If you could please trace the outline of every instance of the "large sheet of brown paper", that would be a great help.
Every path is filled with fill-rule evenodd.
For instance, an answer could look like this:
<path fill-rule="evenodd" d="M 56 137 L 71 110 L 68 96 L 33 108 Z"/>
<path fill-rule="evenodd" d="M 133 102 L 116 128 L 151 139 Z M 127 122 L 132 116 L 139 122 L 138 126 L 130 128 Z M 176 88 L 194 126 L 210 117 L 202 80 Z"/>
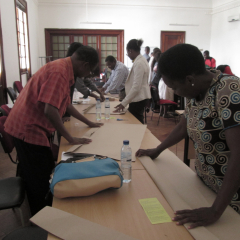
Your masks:
<path fill-rule="evenodd" d="M 100 225 L 84 219 L 74 215 L 55 208 L 50 207 L 46 207 L 43 209 L 30 219 L 30 221 L 44 229 L 50 233 L 62 239 L 67 240 L 116 240 L 136 240 L 136 239 L 116 231 Z"/>
<path fill-rule="evenodd" d="M 123 145 L 123 140 L 129 140 L 129 144 L 132 150 L 132 161 L 136 161 L 135 153 L 140 147 L 146 129 L 146 125 L 138 124 L 115 124 L 105 123 L 102 127 L 90 129 L 83 137 L 89 138 L 93 140 L 90 144 L 83 145 L 73 152 L 78 153 L 88 153 L 101 155 L 110 157 L 117 160 L 121 160 L 120 156 L 120 152 Z"/>
<path fill-rule="evenodd" d="M 165 150 L 159 157 L 152 161 L 149 157 L 141 157 L 139 158 L 151 177 L 162 193 L 174 211 L 184 209 L 192 209 L 211 206 L 217 195 L 210 189 L 198 178 L 197 174 L 188 167 L 174 154 L 170 150 Z M 200 227 L 190 230 L 189 231 L 196 240 L 221 240 L 240 239 L 240 232 L 239 228 L 240 224 L 240 216 L 229 206 L 217 222 L 207 227 Z M 155 146 L 151 146 L 152 148 L 157 146 L 159 142 L 150 132 L 146 132 L 152 140 L 150 142 L 155 142 Z M 187 223 L 185 227 L 190 226 Z"/>
<path fill-rule="evenodd" d="M 128 106 L 122 111 L 120 112 L 114 113 L 113 111 L 117 110 L 114 108 L 121 103 L 117 101 L 112 101 L 114 102 L 110 102 L 110 114 L 113 115 L 125 114 L 127 110 Z M 83 110 L 84 113 L 91 114 L 96 114 L 96 104 L 94 104 L 86 106 L 86 109 Z M 105 114 L 105 104 L 103 101 L 101 104 L 101 113 L 104 114 Z"/>

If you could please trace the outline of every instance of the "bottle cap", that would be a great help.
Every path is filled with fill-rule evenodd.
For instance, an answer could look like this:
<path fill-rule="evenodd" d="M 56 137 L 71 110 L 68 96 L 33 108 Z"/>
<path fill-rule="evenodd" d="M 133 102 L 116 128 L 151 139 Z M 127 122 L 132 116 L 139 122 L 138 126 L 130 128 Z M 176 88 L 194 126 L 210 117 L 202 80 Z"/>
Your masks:
<path fill-rule="evenodd" d="M 109 100 L 109 98 L 106 98 L 106 100 Z"/>
<path fill-rule="evenodd" d="M 123 143 L 125 145 L 129 145 L 129 140 L 124 140 Z"/>
<path fill-rule="evenodd" d="M 97 101 L 100 101 L 99 97 L 98 99 L 97 97 Z"/>

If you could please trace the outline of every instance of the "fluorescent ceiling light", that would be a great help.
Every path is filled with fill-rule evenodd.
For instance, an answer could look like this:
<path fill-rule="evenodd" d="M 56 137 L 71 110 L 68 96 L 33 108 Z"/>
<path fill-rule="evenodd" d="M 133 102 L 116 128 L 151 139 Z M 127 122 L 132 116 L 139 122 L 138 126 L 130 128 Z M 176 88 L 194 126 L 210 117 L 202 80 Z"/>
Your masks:
<path fill-rule="evenodd" d="M 86 21 L 88 22 L 79 22 L 82 24 L 112 24 L 112 22 L 90 22 Z"/>
<path fill-rule="evenodd" d="M 194 24 L 180 24 L 174 23 L 176 24 L 168 24 L 171 26 L 198 26 L 200 25 Z"/>

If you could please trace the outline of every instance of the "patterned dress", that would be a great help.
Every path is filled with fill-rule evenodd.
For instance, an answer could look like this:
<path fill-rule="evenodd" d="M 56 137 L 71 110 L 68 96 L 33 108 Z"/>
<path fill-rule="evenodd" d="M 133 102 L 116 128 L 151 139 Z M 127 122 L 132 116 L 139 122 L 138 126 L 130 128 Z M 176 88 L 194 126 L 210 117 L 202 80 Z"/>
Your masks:
<path fill-rule="evenodd" d="M 196 99 L 188 99 L 185 112 L 185 116 L 187 120 L 187 129 L 189 137 L 193 140 L 196 153 L 195 167 L 198 175 L 203 182 L 215 192 L 217 193 L 221 187 L 227 168 L 228 162 L 230 155 L 230 151 L 226 143 L 225 130 L 240 125 L 240 79 L 235 76 L 223 75 L 220 71 L 216 71 L 216 76 L 212 81 L 210 87 L 202 101 L 196 101 Z M 240 214 L 240 188 L 232 199 L 230 206 Z"/>

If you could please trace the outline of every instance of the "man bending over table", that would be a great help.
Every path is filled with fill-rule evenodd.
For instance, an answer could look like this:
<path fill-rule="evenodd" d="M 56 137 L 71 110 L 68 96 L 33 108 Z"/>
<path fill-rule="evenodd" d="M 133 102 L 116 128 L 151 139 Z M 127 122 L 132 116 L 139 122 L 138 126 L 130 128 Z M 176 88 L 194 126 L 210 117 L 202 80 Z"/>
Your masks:
<path fill-rule="evenodd" d="M 71 144 L 88 144 L 92 140 L 84 138 L 78 138 L 71 136 L 64 126 L 61 118 L 66 111 L 74 117 L 83 122 L 90 127 L 98 127 L 103 124 L 91 122 L 82 115 L 71 105 L 70 96 L 70 88 L 74 83 L 74 75 L 81 77 L 89 76 L 93 70 L 97 67 L 98 61 L 98 54 L 93 48 L 83 46 L 76 51 L 71 57 L 56 60 L 45 65 L 36 72 L 21 92 L 5 123 L 5 131 L 14 137 L 14 141 L 19 161 L 21 174 L 24 180 L 31 212 L 32 216 L 45 206 L 51 204 L 51 198 L 47 202 L 45 199 L 49 189 L 49 179 L 51 172 L 54 167 L 54 162 L 49 142 L 52 133 L 56 130 Z"/>

